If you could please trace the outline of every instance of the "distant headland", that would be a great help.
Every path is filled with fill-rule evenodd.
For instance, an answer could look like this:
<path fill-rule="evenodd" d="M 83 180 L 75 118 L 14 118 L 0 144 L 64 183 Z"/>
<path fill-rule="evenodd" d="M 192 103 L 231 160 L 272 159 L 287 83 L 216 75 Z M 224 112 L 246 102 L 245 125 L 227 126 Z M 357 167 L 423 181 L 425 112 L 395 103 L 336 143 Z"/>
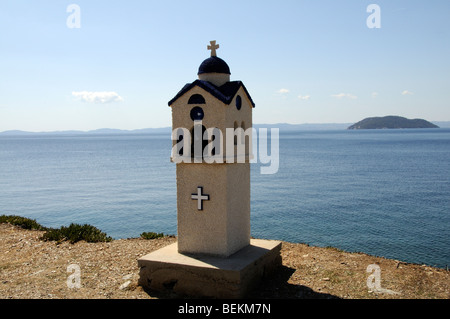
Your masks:
<path fill-rule="evenodd" d="M 403 117 L 397 116 L 386 116 L 384 117 L 374 117 L 366 118 L 348 127 L 348 129 L 387 129 L 422 128 L 438 128 L 440 127 L 423 119 L 408 119 Z"/>

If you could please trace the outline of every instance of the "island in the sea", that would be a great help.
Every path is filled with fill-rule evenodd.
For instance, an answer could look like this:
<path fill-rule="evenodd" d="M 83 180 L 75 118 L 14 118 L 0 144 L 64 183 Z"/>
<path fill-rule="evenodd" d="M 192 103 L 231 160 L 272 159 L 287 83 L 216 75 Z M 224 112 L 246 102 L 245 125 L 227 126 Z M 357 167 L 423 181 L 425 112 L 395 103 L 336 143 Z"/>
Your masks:
<path fill-rule="evenodd" d="M 439 128 L 438 126 L 423 119 L 408 119 L 403 117 L 397 116 L 386 116 L 384 117 L 372 117 L 364 119 L 348 127 L 348 129 L 390 129 L 413 128 Z"/>

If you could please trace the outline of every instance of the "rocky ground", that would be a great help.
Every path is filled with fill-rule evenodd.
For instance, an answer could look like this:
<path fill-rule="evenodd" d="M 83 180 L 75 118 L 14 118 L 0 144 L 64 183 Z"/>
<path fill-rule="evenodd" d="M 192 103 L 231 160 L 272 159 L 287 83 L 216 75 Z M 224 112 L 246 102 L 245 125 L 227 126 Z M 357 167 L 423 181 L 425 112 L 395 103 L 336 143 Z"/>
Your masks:
<path fill-rule="evenodd" d="M 175 298 L 179 296 L 144 291 L 137 283 L 139 275 L 136 259 L 177 240 L 171 236 L 152 240 L 145 240 L 141 238 L 117 240 L 106 243 L 92 243 L 80 242 L 73 244 L 66 242 L 58 243 L 38 240 L 44 232 L 27 230 L 7 224 L 0 224 L 0 299 L 50 299 L 54 298 L 71 299 L 102 299 L 106 298 L 125 299 Z M 389 299 L 450 299 L 450 272 L 446 270 L 372 256 L 361 253 L 351 253 L 332 248 L 313 247 L 308 245 L 283 242 L 282 251 L 283 266 L 273 276 L 266 280 L 248 298 L 304 298 Z M 79 269 L 79 282 L 73 279 Z M 378 271 L 380 281 L 374 280 Z"/>

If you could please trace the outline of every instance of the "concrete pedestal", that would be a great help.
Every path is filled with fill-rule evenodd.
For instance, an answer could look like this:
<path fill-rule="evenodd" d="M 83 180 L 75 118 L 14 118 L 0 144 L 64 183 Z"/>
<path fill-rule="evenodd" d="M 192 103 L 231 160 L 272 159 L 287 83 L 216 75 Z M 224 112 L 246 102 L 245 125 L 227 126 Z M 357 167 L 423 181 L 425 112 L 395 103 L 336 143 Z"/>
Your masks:
<path fill-rule="evenodd" d="M 180 295 L 195 297 L 230 298 L 243 298 L 262 279 L 281 265 L 281 242 L 276 241 L 252 239 L 250 244 L 227 258 L 203 255 L 187 255 L 178 253 L 177 243 L 165 247 L 138 259 L 138 265 L 140 269 L 139 285 L 152 290 L 161 291 L 171 290 Z"/>

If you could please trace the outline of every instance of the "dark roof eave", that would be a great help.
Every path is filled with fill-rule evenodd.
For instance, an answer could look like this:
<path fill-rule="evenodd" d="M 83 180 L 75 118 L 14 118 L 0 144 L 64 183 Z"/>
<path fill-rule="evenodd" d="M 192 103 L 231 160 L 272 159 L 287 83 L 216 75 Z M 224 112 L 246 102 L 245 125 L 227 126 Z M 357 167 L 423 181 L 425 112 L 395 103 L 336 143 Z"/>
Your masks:
<path fill-rule="evenodd" d="M 240 87 L 243 87 L 244 91 L 248 97 L 254 109 L 255 105 L 251 97 L 243 83 L 240 81 L 228 82 L 221 87 L 217 87 L 209 82 L 200 80 L 197 80 L 189 84 L 186 84 L 173 99 L 168 102 L 169 107 L 179 98 L 195 86 L 199 86 L 200 87 L 224 103 L 228 105 L 230 104 L 233 98 Z M 225 95 L 223 91 L 230 94 Z"/>

